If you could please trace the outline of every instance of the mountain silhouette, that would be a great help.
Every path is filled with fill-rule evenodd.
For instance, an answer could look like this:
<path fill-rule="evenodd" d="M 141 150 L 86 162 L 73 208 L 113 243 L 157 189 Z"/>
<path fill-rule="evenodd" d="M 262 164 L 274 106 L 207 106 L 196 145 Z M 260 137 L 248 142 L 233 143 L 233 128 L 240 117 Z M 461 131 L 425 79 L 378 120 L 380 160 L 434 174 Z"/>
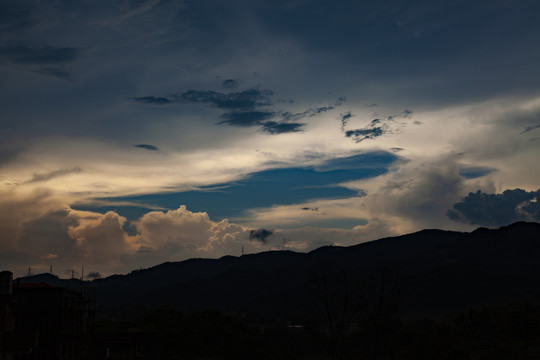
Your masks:
<path fill-rule="evenodd" d="M 519 301 L 540 301 L 540 223 L 519 222 L 499 229 L 480 228 L 469 233 L 437 230 L 424 230 L 407 235 L 385 238 L 349 247 L 325 246 L 308 253 L 300 253 L 289 251 L 272 251 L 235 257 L 227 256 L 217 259 L 194 259 L 178 262 L 167 262 L 148 269 L 134 271 L 126 275 L 115 275 L 91 281 L 65 280 L 50 274 L 45 274 L 22 278 L 21 282 L 46 282 L 54 286 L 85 287 L 95 293 L 98 315 L 120 316 L 136 309 L 151 309 L 161 305 L 167 305 L 182 311 L 199 310 L 211 308 L 242 313 L 250 313 L 277 318 L 294 318 L 316 310 L 320 301 L 317 289 L 323 284 L 333 284 L 333 296 L 340 296 L 341 284 L 351 286 L 368 295 L 376 290 L 391 286 L 396 289 L 391 295 L 399 305 L 401 314 L 406 317 L 435 316 L 468 308 Z"/>

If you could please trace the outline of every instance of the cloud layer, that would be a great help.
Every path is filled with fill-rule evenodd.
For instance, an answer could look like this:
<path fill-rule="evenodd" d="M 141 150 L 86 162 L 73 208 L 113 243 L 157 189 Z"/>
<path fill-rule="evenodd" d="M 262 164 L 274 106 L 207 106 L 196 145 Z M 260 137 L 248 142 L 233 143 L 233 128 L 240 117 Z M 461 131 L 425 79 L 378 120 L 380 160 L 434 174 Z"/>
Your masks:
<path fill-rule="evenodd" d="M 507 225 L 517 221 L 540 221 L 540 190 L 528 192 L 521 189 L 515 189 L 513 190 L 506 190 L 500 194 L 486 194 L 479 190 L 474 193 L 470 193 L 459 202 L 455 203 L 447 213 L 450 218 L 472 224 L 492 227 Z"/>
<path fill-rule="evenodd" d="M 52 265 L 63 272 L 84 267 L 96 277 L 190 257 L 211 257 L 269 249 L 309 250 L 329 243 L 345 245 L 427 228 L 470 230 L 479 225 L 496 226 L 516 220 L 538 219 L 537 198 L 540 181 L 540 90 L 539 3 L 532 1 L 353 2 L 279 1 L 275 2 L 124 0 L 69 1 L 8 0 L 0 2 L 0 257 L 3 264 L 20 272 L 46 270 Z"/>

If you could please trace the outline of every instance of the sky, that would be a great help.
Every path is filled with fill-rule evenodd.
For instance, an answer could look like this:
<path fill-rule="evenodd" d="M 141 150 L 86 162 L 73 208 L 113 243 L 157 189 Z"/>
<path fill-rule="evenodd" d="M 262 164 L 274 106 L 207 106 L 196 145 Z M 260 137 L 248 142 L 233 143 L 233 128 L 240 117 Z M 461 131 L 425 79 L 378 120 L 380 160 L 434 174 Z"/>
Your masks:
<path fill-rule="evenodd" d="M 18 276 L 51 271 L 62 277 L 84 273 L 88 279 L 150 267 L 164 262 L 275 250 L 309 251 L 325 245 L 346 246 L 430 228 L 470 231 L 478 227 L 499 227 L 518 221 L 540 221 L 540 3 L 536 1 L 326 1 L 297 0 L 285 1 L 49 0 L 0 0 L 0 264 Z"/>

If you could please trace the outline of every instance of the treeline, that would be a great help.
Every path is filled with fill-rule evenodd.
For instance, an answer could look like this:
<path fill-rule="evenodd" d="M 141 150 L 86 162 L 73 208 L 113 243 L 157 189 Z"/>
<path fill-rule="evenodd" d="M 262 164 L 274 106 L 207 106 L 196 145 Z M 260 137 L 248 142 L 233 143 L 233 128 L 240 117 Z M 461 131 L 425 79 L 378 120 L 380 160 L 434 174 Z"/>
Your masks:
<path fill-rule="evenodd" d="M 138 358 L 199 360 L 208 359 L 370 359 L 374 360 L 397 359 L 479 359 L 540 359 L 540 306 L 524 303 L 514 303 L 505 305 L 468 310 L 445 318 L 402 321 L 396 316 L 379 319 L 385 323 L 370 322 L 364 317 L 358 317 L 348 322 L 347 328 L 337 334 L 329 327 L 327 313 L 310 314 L 303 323 L 260 319 L 241 314 L 226 314 L 216 310 L 198 311 L 184 314 L 165 305 L 152 311 L 138 314 L 130 321 L 102 321 L 96 324 L 92 352 L 97 359 L 106 350 L 109 359 L 128 359 L 134 357 L 134 351 L 139 351 Z M 114 341 L 119 342 L 112 334 L 123 334 L 127 337 L 138 333 L 139 339 L 133 345 L 135 349 L 121 351 L 114 349 Z"/>

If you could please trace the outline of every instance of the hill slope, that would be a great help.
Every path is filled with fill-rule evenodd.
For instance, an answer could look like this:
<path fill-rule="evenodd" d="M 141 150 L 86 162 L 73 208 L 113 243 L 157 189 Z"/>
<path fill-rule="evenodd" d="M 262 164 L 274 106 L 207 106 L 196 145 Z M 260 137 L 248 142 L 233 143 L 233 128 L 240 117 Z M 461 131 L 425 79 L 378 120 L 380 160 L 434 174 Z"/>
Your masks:
<path fill-rule="evenodd" d="M 348 295 L 353 300 L 380 293 L 398 303 L 402 313 L 407 316 L 432 315 L 477 306 L 514 301 L 540 301 L 540 224 L 520 222 L 494 230 L 481 228 L 469 233 L 435 230 L 425 230 L 412 234 L 382 239 L 349 247 L 323 247 L 309 253 L 298 253 L 287 251 L 274 251 L 236 257 L 228 256 L 218 259 L 192 259 L 180 262 L 169 262 L 148 269 L 84 283 L 87 288 L 94 289 L 99 311 L 116 314 L 134 308 L 152 308 L 163 303 L 182 310 L 215 308 L 225 311 L 253 312 L 260 315 L 289 318 L 317 310 L 321 302 L 321 285 L 328 287 L 329 292 L 324 295 L 337 301 Z M 68 282 L 45 274 L 21 279 L 26 282 L 46 281 L 56 286 L 69 286 Z M 354 295 L 342 291 L 354 288 Z M 81 286 L 71 280 L 71 286 Z"/>

